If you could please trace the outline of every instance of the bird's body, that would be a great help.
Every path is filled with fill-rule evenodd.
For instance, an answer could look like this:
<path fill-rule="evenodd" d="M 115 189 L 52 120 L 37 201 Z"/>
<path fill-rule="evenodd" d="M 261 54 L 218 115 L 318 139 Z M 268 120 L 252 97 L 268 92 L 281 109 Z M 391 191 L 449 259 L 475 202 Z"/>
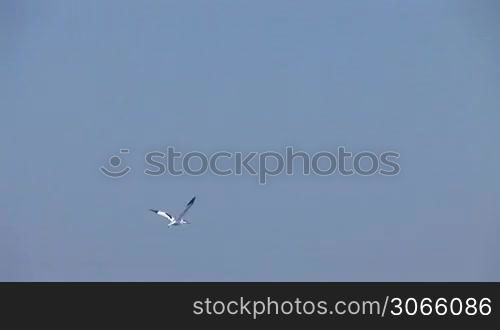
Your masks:
<path fill-rule="evenodd" d="M 151 209 L 149 210 L 164 218 L 168 220 L 169 222 L 168 226 L 176 226 L 190 223 L 189 221 L 183 218 L 189 209 L 194 203 L 196 197 L 193 197 L 187 204 L 184 210 L 183 210 L 179 216 L 175 217 L 168 213 L 169 212 L 159 210 Z"/>

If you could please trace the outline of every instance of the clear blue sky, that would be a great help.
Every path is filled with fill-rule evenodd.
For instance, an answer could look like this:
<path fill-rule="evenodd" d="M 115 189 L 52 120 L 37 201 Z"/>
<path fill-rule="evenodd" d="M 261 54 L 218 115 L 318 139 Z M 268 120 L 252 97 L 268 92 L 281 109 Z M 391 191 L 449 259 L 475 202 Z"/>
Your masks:
<path fill-rule="evenodd" d="M 0 280 L 83 281 L 241 281 L 432 280 L 439 281 L 500 280 L 500 151 L 500 5 L 495 1 L 22 1 L 0 1 Z M 124 159 L 133 168 L 144 169 L 140 154 L 173 146 L 182 151 L 279 151 L 288 145 L 310 152 L 346 147 L 350 152 L 399 150 L 401 171 L 397 177 L 279 176 L 260 186 L 254 177 L 179 176 L 148 177 L 137 172 L 119 180 L 106 179 L 97 169 L 122 147 L 132 150 Z M 146 209 L 157 208 L 178 211 L 195 193 L 199 198 L 189 214 L 193 225 L 172 229 Z"/>

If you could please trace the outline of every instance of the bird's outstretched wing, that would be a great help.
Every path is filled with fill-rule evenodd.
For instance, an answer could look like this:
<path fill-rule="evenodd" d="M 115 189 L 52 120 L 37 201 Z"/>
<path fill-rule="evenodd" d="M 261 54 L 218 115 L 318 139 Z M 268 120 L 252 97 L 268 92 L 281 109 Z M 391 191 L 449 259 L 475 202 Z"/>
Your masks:
<path fill-rule="evenodd" d="M 158 214 L 159 215 L 168 219 L 169 221 L 173 221 L 174 219 L 174 217 L 172 215 L 165 211 L 159 211 Z"/>
<path fill-rule="evenodd" d="M 184 210 L 179 214 L 178 218 L 180 221 L 183 217 L 191 207 L 194 203 L 196 198 L 196 196 L 192 198 L 187 204 Z"/>

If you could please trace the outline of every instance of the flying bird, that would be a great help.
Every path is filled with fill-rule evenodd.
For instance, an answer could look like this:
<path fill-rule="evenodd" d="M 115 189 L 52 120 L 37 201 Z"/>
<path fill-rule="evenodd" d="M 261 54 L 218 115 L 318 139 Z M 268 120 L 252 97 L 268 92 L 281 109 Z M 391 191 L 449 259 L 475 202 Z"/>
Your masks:
<path fill-rule="evenodd" d="M 176 217 L 175 217 L 167 212 L 159 210 L 151 209 L 149 210 L 151 211 L 162 217 L 166 218 L 169 222 L 168 226 L 170 227 L 170 226 L 174 225 L 174 226 L 186 224 L 190 224 L 191 223 L 187 220 L 183 218 L 184 216 L 194 203 L 196 198 L 196 196 L 194 196 L 186 205 L 186 206 L 182 212 Z"/>

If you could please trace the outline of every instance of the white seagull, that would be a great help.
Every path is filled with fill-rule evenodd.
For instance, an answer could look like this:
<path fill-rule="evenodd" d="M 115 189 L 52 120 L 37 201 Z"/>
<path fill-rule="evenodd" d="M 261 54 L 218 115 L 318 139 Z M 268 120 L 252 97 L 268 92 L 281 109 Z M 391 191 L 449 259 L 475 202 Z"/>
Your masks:
<path fill-rule="evenodd" d="M 177 225 L 190 224 L 190 222 L 183 218 L 184 216 L 190 208 L 194 203 L 196 196 L 195 196 L 188 202 L 184 210 L 180 213 L 178 217 L 175 217 L 168 213 L 169 212 L 159 210 L 151 209 L 149 210 L 151 211 L 162 217 L 166 218 L 169 222 L 168 226 Z"/>

